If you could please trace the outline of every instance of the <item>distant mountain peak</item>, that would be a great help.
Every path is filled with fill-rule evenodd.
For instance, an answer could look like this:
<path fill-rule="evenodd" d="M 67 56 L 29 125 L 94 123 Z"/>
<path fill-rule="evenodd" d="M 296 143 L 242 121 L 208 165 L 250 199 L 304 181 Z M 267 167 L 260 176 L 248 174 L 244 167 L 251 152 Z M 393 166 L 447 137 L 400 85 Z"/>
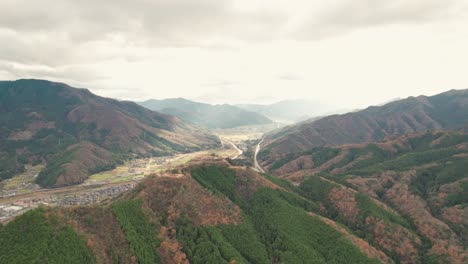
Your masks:
<path fill-rule="evenodd" d="M 214 105 L 192 101 L 184 98 L 169 98 L 171 99 L 155 100 L 148 100 L 143 102 L 139 102 L 139 104 L 152 110 L 158 111 L 176 116 L 185 122 L 211 129 L 216 128 L 231 128 L 241 126 L 267 124 L 273 122 L 266 117 L 260 114 L 242 109 L 236 106 L 225 104 Z"/>

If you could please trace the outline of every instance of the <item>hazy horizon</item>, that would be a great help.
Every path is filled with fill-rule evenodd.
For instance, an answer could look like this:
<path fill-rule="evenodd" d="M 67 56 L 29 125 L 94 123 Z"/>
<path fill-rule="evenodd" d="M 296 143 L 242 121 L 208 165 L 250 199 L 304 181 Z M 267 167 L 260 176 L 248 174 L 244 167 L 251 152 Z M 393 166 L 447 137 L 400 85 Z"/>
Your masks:
<path fill-rule="evenodd" d="M 31 2 L 6 0 L 0 3 L 0 39 L 2 43 L 0 54 L 0 79 L 36 78 L 64 82 L 76 87 L 87 88 L 99 95 L 124 100 L 137 101 L 181 97 L 200 102 L 216 104 L 237 104 L 244 103 L 267 104 L 284 100 L 307 99 L 342 109 L 362 108 L 409 96 L 432 95 L 453 89 L 468 88 L 464 66 L 468 58 L 468 27 L 468 2 L 427 0 L 379 2 L 364 0 L 338 0 L 324 3 L 317 1 L 297 1 L 294 5 L 285 1 L 269 1 L 267 6 L 262 1 L 216 0 L 188 1 L 61 1 L 43 0 Z"/>
<path fill-rule="evenodd" d="M 383 101 L 377 101 L 357 107 L 342 107 L 331 104 L 327 104 L 321 101 L 320 98 L 280 98 L 276 99 L 272 98 L 259 98 L 251 100 L 237 101 L 228 100 L 220 102 L 215 102 L 208 100 L 203 100 L 199 98 L 191 98 L 182 96 L 174 97 L 163 97 L 159 98 L 155 97 L 138 99 L 120 98 L 111 96 L 101 95 L 88 87 L 74 86 L 70 84 L 59 80 L 47 79 L 31 78 L 33 79 L 64 83 L 78 89 L 87 89 L 96 94 L 105 97 L 125 101 L 131 101 L 139 103 L 154 100 L 163 101 L 161 100 L 182 99 L 189 100 L 195 102 L 213 105 L 221 105 L 225 104 L 237 106 L 244 105 L 257 105 L 266 106 L 278 104 L 286 102 L 304 102 L 320 104 L 314 113 L 308 113 L 313 117 L 319 115 L 339 114 L 349 112 L 360 110 L 373 106 L 381 106 L 396 101 L 405 99 L 410 97 L 427 96 L 431 96 L 446 92 L 453 90 L 466 90 L 464 89 L 452 89 L 434 93 L 432 94 L 427 94 L 411 95 L 403 97 L 395 97 L 391 99 Z M 29 78 L 20 78 L 22 79 L 10 80 L 0 80 L 1 81 L 14 81 Z"/>

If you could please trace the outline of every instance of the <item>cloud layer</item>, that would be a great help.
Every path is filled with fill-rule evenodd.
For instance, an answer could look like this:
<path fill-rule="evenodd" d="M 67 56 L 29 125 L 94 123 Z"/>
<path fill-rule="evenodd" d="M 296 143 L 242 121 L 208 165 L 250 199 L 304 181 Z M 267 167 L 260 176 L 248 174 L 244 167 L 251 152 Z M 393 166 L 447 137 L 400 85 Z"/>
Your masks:
<path fill-rule="evenodd" d="M 56 79 L 78 85 L 86 85 L 105 95 L 127 98 L 180 96 L 217 98 L 215 94 L 232 93 L 239 100 L 265 96 L 284 97 L 280 90 L 287 86 L 295 86 L 295 94 L 320 85 L 326 88 L 340 89 L 338 82 L 328 81 L 324 76 L 342 75 L 345 80 L 349 69 L 344 69 L 336 63 L 350 64 L 332 56 L 346 50 L 350 52 L 361 52 L 362 62 L 357 68 L 370 69 L 375 66 L 367 51 L 392 51 L 395 45 L 404 49 L 396 51 L 398 59 L 417 52 L 413 46 L 429 41 L 433 52 L 438 59 L 445 49 L 465 43 L 467 31 L 461 25 L 466 22 L 467 4 L 453 0 L 402 0 L 384 1 L 362 0 L 299 1 L 272 0 L 267 2 L 258 0 L 103 0 L 99 1 L 45 0 L 2 0 L 0 6 L 0 78 L 17 78 L 30 77 Z M 396 38 L 393 44 L 374 41 L 380 35 Z M 363 85 L 354 77 L 362 75 L 353 68 L 350 85 Z M 320 82 L 312 81 L 312 69 L 320 73 Z M 382 64 L 392 63 L 392 57 L 382 58 Z M 356 59 L 355 55 L 345 54 L 343 59 Z M 370 42 L 375 42 L 368 47 L 358 47 Z M 435 80 L 435 84 L 440 85 L 444 80 Z M 418 37 L 408 44 L 405 40 Z M 406 83 L 418 83 L 410 78 Z M 268 95 L 269 90 L 278 94 Z M 399 79 L 409 77 L 400 74 Z M 458 61 L 445 61 L 454 64 Z M 447 82 L 447 86 L 455 83 Z"/>

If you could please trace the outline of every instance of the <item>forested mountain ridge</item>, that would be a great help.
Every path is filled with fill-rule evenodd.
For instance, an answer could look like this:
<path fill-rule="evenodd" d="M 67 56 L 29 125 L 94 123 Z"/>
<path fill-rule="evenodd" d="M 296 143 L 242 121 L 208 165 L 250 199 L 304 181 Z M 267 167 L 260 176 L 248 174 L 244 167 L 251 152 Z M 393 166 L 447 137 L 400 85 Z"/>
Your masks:
<path fill-rule="evenodd" d="M 59 186 L 80 183 L 91 173 L 110 168 L 127 158 L 144 155 L 165 155 L 177 152 L 191 151 L 216 146 L 218 139 L 206 131 L 194 128 L 175 117 L 151 111 L 132 102 L 119 101 L 97 96 L 85 89 L 77 89 L 61 83 L 56 83 L 43 80 L 18 80 L 0 82 L 0 141 L 0 178 L 4 179 L 22 171 L 25 164 L 47 163 L 47 167 L 39 174 L 38 181 L 43 186 Z"/>
<path fill-rule="evenodd" d="M 361 111 L 339 115 L 333 115 L 314 121 L 304 122 L 273 132 L 264 139 L 264 151 L 269 151 L 272 156 L 283 155 L 290 153 L 297 153 L 321 146 L 336 146 L 344 144 L 372 142 L 385 139 L 386 137 L 435 129 L 454 129 L 468 125 L 468 90 L 453 90 L 433 96 L 418 96 L 392 102 L 382 106 L 368 108 Z"/>
<path fill-rule="evenodd" d="M 158 100 L 153 99 L 142 102 L 139 102 L 139 104 L 149 109 L 176 116 L 182 120 L 188 123 L 212 129 L 222 128 L 230 128 L 251 125 L 259 125 L 272 123 L 272 121 L 266 117 L 260 114 L 242 109 L 238 107 L 226 104 L 220 105 L 213 105 L 196 102 L 181 98 Z"/>

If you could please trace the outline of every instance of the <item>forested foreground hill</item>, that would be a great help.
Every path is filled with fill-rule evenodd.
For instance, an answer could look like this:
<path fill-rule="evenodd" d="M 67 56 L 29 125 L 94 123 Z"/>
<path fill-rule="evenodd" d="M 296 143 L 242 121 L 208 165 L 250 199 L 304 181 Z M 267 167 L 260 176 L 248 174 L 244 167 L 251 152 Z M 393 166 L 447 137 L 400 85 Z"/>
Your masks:
<path fill-rule="evenodd" d="M 165 155 L 180 152 L 186 152 L 216 146 L 219 140 L 209 133 L 186 124 L 176 117 L 152 111 L 133 103 L 96 96 L 86 89 L 76 89 L 65 84 L 39 80 L 0 81 L 0 181 L 23 171 L 25 164 L 47 164 L 46 168 L 39 174 L 38 183 L 44 186 L 61 186 L 79 183 L 85 180 L 90 173 L 112 168 L 117 163 L 131 157 L 149 155 Z"/>
<path fill-rule="evenodd" d="M 173 175 L 165 173 L 147 178 L 134 190 L 115 200 L 103 205 L 91 207 L 43 208 L 24 214 L 0 229 L 0 263 L 63 263 L 64 258 L 69 263 L 409 263 L 463 263 L 466 259 L 460 233 L 450 226 L 441 224 L 433 230 L 418 229 L 418 219 L 406 212 L 404 207 L 390 207 L 394 200 L 401 196 L 391 191 L 383 196 L 375 194 L 365 184 L 351 183 L 329 176 L 308 175 L 297 187 L 287 181 L 260 174 L 243 167 L 232 167 L 227 162 L 213 157 L 182 168 L 182 174 Z M 406 189 L 399 182 L 393 188 Z M 435 239 L 432 235 L 440 232 L 440 236 Z M 425 216 L 430 221 L 437 221 Z"/>

